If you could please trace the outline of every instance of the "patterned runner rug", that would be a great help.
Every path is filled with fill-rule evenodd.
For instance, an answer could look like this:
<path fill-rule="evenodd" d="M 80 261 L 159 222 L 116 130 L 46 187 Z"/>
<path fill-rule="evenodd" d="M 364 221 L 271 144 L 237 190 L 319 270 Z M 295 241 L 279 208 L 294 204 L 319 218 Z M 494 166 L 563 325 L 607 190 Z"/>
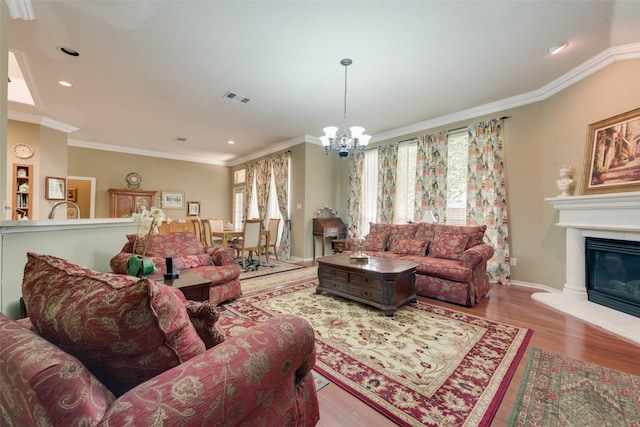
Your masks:
<path fill-rule="evenodd" d="M 532 348 L 510 419 L 509 426 L 580 426 L 640 426 L 640 377 L 607 368 L 536 348 Z"/>
<path fill-rule="evenodd" d="M 495 414 L 532 334 L 530 330 L 492 321 L 422 302 L 416 305 L 404 306 L 397 310 L 394 318 L 386 318 L 380 310 L 338 297 L 315 293 L 317 278 L 283 288 L 275 288 L 229 303 L 225 307 L 233 313 L 259 322 L 282 313 L 290 313 L 305 317 L 315 330 L 317 358 L 315 369 L 332 382 L 348 391 L 400 425 L 456 426 L 488 426 Z"/>

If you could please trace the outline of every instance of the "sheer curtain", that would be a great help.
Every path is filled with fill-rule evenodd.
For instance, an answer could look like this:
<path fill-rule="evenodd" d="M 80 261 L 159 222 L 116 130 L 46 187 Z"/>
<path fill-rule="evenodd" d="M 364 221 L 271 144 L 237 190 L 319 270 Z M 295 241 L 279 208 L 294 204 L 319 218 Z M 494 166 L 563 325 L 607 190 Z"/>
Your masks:
<path fill-rule="evenodd" d="M 375 148 L 374 150 L 365 151 L 364 158 L 364 167 L 361 176 L 361 212 L 359 228 L 356 236 L 366 236 L 369 232 L 369 226 L 370 222 L 376 222 L 377 214 L 377 198 L 378 176 L 378 152 Z"/>
<path fill-rule="evenodd" d="M 398 154 L 395 190 L 395 205 L 393 211 L 393 222 L 397 224 L 400 223 L 406 223 L 410 220 L 413 221 L 414 217 L 414 209 L 416 189 L 416 152 L 417 146 L 416 141 L 406 141 L 398 144 Z"/>

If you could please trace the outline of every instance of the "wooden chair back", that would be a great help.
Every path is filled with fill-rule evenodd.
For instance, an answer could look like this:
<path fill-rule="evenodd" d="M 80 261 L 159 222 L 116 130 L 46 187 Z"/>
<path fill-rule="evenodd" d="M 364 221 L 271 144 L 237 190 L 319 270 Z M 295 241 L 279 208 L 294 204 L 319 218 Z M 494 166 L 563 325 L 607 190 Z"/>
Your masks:
<path fill-rule="evenodd" d="M 193 227 L 194 232 L 198 240 L 202 241 L 202 235 L 203 233 L 202 226 L 201 222 L 199 218 L 195 218 L 197 219 L 191 219 Z"/>
<path fill-rule="evenodd" d="M 202 230 L 202 236 L 201 240 L 204 245 L 209 247 L 213 246 L 212 235 L 212 231 L 210 223 L 208 220 L 201 220 Z"/>

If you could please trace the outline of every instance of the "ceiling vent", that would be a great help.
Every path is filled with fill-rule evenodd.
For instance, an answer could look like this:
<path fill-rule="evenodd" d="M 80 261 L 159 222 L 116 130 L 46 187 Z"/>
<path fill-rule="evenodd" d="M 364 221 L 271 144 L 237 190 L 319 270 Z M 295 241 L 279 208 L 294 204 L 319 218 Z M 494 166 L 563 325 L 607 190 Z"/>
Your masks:
<path fill-rule="evenodd" d="M 239 102 L 243 103 L 247 103 L 251 100 L 250 99 L 246 97 L 230 91 L 223 96 L 226 98 Z"/>

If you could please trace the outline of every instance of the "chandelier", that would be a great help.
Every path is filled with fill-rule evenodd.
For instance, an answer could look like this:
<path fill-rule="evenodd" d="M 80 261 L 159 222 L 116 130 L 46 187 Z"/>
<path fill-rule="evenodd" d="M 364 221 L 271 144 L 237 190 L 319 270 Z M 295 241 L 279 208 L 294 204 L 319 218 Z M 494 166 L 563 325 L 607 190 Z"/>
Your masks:
<path fill-rule="evenodd" d="M 345 67 L 344 103 L 343 124 L 343 129 L 341 134 L 336 137 L 339 128 L 334 126 L 324 127 L 325 135 L 319 138 L 327 154 L 333 149 L 337 150 L 340 157 L 344 158 L 348 157 L 349 152 L 361 147 L 365 147 L 368 143 L 371 137 L 370 135 L 364 135 L 365 128 L 358 126 L 352 126 L 349 130 L 350 133 L 347 132 L 346 127 L 347 103 L 347 67 L 352 64 L 352 59 L 344 58 L 339 63 Z"/>

